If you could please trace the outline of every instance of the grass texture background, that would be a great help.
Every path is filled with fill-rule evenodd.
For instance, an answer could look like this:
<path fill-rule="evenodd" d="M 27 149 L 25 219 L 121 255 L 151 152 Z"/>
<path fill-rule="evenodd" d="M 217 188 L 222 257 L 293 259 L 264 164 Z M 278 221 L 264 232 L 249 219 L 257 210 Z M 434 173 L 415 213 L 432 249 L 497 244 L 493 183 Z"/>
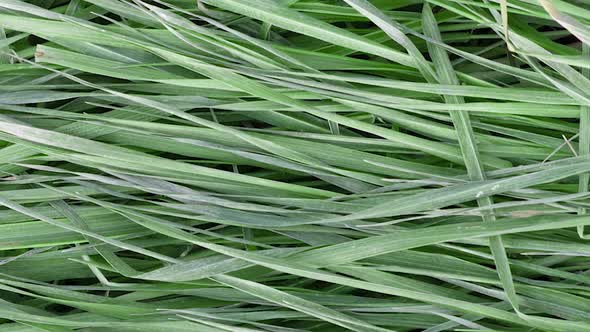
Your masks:
<path fill-rule="evenodd" d="M 590 225 L 590 21 L 590 3 L 579 0 L 0 0 L 0 332 L 159 332 L 207 332 L 398 331 L 590 332 Z"/>

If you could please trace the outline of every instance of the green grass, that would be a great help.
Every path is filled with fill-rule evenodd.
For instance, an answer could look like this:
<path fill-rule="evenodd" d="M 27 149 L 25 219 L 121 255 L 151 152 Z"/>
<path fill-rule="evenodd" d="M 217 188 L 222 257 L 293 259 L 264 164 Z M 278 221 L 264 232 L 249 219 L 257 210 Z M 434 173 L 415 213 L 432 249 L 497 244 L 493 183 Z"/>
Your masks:
<path fill-rule="evenodd" d="M 160 332 L 272 332 L 391 331 L 590 332 L 590 214 L 590 9 L 587 1 L 557 0 L 0 0 L 0 332 Z"/>

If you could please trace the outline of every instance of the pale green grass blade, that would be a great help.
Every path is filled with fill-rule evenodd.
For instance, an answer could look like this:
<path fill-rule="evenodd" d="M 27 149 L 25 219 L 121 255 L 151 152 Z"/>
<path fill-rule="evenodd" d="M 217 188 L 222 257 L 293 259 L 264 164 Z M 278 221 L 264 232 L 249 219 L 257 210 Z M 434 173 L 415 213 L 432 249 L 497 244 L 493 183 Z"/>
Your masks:
<path fill-rule="evenodd" d="M 455 126 L 464 158 L 469 177 L 473 181 L 485 181 L 485 172 L 480 161 L 478 147 L 473 133 L 469 115 L 465 112 L 459 111 L 457 112 L 451 112 L 451 117 Z M 519 307 L 518 300 L 514 287 L 513 279 L 505 249 L 503 245 L 501 237 L 490 237 L 490 246 L 496 265 L 500 279 L 510 302 L 517 311 Z M 439 79 L 441 83 L 458 85 L 459 81 L 455 74 L 451 63 L 445 50 L 434 45 L 429 45 L 429 52 L 432 57 L 437 70 Z M 424 30 L 426 35 L 436 40 L 441 40 L 440 33 L 437 28 L 437 23 L 428 4 L 425 4 L 423 11 L 424 25 Z M 478 199 L 478 205 L 481 207 L 486 207 L 493 204 L 492 196 Z M 495 221 L 494 210 L 487 210 L 483 215 L 483 222 Z M 463 98 L 452 96 L 445 96 L 447 103 L 464 103 Z"/>

